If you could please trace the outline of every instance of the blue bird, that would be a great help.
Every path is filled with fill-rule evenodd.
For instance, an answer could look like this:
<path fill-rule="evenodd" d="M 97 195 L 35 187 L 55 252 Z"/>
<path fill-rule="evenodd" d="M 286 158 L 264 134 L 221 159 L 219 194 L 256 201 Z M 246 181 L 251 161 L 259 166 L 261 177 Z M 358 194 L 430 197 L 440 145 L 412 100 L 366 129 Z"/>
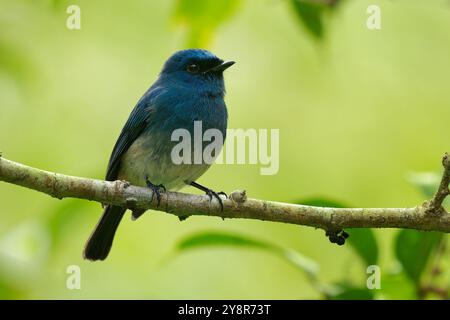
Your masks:
<path fill-rule="evenodd" d="M 207 193 L 211 200 L 213 196 L 223 205 L 217 193 L 197 183 L 196 181 L 211 165 L 204 162 L 175 164 L 171 157 L 171 151 L 177 142 L 170 139 L 175 129 L 187 129 L 193 138 L 194 121 L 201 121 L 203 130 L 216 129 L 221 132 L 225 141 L 227 122 L 227 111 L 224 99 L 225 92 L 223 71 L 235 63 L 231 61 L 223 61 L 207 50 L 191 49 L 176 52 L 166 61 L 157 80 L 145 93 L 133 109 L 113 149 L 109 162 L 106 175 L 106 181 L 123 180 L 138 186 L 150 187 L 160 203 L 160 193 L 166 190 L 178 190 L 186 185 L 190 185 Z M 84 252 L 84 258 L 92 261 L 105 259 L 110 251 L 115 233 L 126 209 L 116 206 L 106 205 L 103 214 L 87 242 Z M 137 218 L 144 212 L 133 212 L 133 218 Z"/>

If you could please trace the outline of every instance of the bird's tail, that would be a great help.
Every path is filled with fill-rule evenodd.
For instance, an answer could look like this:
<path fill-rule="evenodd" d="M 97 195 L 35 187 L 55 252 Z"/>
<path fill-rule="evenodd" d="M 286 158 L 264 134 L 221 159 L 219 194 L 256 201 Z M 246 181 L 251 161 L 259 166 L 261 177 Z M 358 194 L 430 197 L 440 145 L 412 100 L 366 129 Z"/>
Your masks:
<path fill-rule="evenodd" d="M 84 258 L 92 261 L 99 260 L 104 260 L 108 255 L 112 245 L 115 233 L 122 218 L 126 210 L 126 209 L 120 207 L 107 205 L 105 208 L 102 216 L 88 240 L 83 253 Z"/>

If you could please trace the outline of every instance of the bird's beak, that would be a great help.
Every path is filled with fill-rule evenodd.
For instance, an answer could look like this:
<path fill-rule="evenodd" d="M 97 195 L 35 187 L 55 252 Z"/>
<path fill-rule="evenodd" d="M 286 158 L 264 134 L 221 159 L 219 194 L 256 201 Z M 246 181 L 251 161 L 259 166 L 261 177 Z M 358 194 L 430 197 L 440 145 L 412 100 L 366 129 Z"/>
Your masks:
<path fill-rule="evenodd" d="M 212 68 L 211 68 L 204 72 L 206 73 L 213 73 L 222 72 L 228 68 L 235 64 L 235 61 L 226 61 Z"/>

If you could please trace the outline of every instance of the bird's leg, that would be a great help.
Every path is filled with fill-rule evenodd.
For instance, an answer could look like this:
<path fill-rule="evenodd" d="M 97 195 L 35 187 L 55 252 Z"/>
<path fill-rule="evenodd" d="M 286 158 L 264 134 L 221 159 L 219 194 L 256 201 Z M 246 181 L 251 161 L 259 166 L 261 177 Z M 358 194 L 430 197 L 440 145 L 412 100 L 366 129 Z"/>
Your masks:
<path fill-rule="evenodd" d="M 151 201 L 153 201 L 153 195 L 157 194 L 156 195 L 157 199 L 157 206 L 158 208 L 160 204 L 161 196 L 160 191 L 166 192 L 166 188 L 162 184 L 156 185 L 149 181 L 147 175 L 145 179 L 147 187 L 151 189 L 152 191 L 152 197 Z"/>
<path fill-rule="evenodd" d="M 226 196 L 224 197 L 227 197 L 227 195 L 223 192 L 216 193 L 216 192 L 212 190 L 193 181 L 194 182 L 190 182 L 189 184 L 194 187 L 205 192 L 209 197 L 210 201 L 212 201 L 212 197 L 214 196 L 219 202 L 221 207 L 221 211 L 223 211 L 223 204 L 222 200 L 219 195 L 221 194 Z"/>

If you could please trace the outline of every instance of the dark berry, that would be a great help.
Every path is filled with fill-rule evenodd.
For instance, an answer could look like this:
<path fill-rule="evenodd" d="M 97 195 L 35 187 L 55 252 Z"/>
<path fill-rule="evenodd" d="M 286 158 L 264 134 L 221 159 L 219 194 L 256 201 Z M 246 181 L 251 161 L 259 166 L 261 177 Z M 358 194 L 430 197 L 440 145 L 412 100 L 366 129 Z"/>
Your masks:
<path fill-rule="evenodd" d="M 330 242 L 333 243 L 337 243 L 338 239 L 337 235 L 333 235 L 335 234 L 329 236 L 329 238 Z"/>

